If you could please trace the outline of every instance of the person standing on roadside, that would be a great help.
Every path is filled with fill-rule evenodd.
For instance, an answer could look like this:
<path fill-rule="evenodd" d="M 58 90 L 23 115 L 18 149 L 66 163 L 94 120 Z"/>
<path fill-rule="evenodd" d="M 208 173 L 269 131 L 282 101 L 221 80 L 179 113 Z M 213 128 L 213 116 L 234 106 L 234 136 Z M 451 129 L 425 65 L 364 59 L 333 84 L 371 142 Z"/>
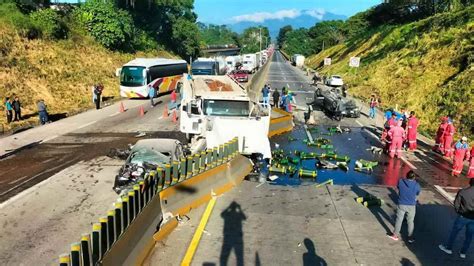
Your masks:
<path fill-rule="evenodd" d="M 14 96 L 14 100 L 12 104 L 15 113 L 14 117 L 14 121 L 20 121 L 22 119 L 21 116 L 21 103 L 18 96 Z"/>
<path fill-rule="evenodd" d="M 464 160 L 468 158 L 469 147 L 467 141 L 467 137 L 463 136 L 454 146 L 454 153 L 452 171 L 451 175 L 456 177 L 460 175 L 463 169 L 464 164 Z"/>
<path fill-rule="evenodd" d="M 262 92 L 263 104 L 264 106 L 268 106 L 269 102 L 269 97 L 270 91 L 267 84 L 265 84 L 261 91 Z"/>
<path fill-rule="evenodd" d="M 103 90 L 103 86 L 102 84 L 98 84 L 94 86 L 93 95 L 93 99 L 95 103 L 97 111 L 99 108 L 100 110 L 101 96 Z"/>
<path fill-rule="evenodd" d="M 417 147 L 417 128 L 419 124 L 419 122 L 417 118 L 415 116 L 415 112 L 413 111 L 411 111 L 408 119 L 407 126 L 407 134 L 408 146 L 410 151 L 414 151 Z"/>
<path fill-rule="evenodd" d="M 469 159 L 469 167 L 468 172 L 466 176 L 469 178 L 474 178 L 474 145 L 473 145 L 470 150 Z"/>
<path fill-rule="evenodd" d="M 150 99 L 151 107 L 154 107 L 155 106 L 154 101 L 154 97 L 156 97 L 156 91 L 154 87 L 150 84 L 148 84 L 148 95 Z"/>
<path fill-rule="evenodd" d="M 372 94 L 370 100 L 369 107 L 370 105 L 369 116 L 371 119 L 375 119 L 376 109 L 378 103 L 377 99 L 374 94 Z"/>
<path fill-rule="evenodd" d="M 458 233 L 465 227 L 465 238 L 464 243 L 460 251 L 459 256 L 464 259 L 471 243 L 474 232 L 474 179 L 470 179 L 470 186 L 466 188 L 460 190 L 457 194 L 454 202 L 454 206 L 455 210 L 458 215 L 453 225 L 449 236 L 446 244 L 442 244 L 438 246 L 442 251 L 448 254 L 452 254 L 452 250 L 454 242 Z"/>
<path fill-rule="evenodd" d="M 43 100 L 42 99 L 37 102 L 37 106 L 40 122 L 41 125 L 43 125 L 49 122 L 49 119 L 47 111 L 47 107 Z"/>
<path fill-rule="evenodd" d="M 421 189 L 419 184 L 415 181 L 416 174 L 411 170 L 407 174 L 405 178 L 400 179 L 397 186 L 399 192 L 399 196 L 396 217 L 396 221 L 394 231 L 388 236 L 395 241 L 399 240 L 399 237 L 402 224 L 406 214 L 407 218 L 408 232 L 408 243 L 414 243 L 415 239 L 413 238 L 414 226 L 414 220 L 416 212 L 417 197 L 419 196 Z"/>
<path fill-rule="evenodd" d="M 5 108 L 7 120 L 7 123 L 11 123 L 12 122 L 13 114 L 13 110 L 12 103 L 10 97 L 6 97 L 5 100 Z"/>
<path fill-rule="evenodd" d="M 452 144 L 454 135 L 456 130 L 453 124 L 453 121 L 449 118 L 448 117 L 447 125 L 445 130 L 443 134 L 443 148 L 442 152 L 445 157 L 449 157 L 448 158 L 453 156 L 453 149 Z"/>
<path fill-rule="evenodd" d="M 272 94 L 274 107 L 279 108 L 280 94 L 278 90 L 279 89 L 275 89 Z"/>
<path fill-rule="evenodd" d="M 437 152 L 441 152 L 445 149 L 443 149 L 444 140 L 443 135 L 444 137 L 444 131 L 446 130 L 448 118 L 446 117 L 442 117 L 441 120 L 441 124 L 439 125 L 435 139 L 435 146 L 433 146 L 432 150 Z"/>

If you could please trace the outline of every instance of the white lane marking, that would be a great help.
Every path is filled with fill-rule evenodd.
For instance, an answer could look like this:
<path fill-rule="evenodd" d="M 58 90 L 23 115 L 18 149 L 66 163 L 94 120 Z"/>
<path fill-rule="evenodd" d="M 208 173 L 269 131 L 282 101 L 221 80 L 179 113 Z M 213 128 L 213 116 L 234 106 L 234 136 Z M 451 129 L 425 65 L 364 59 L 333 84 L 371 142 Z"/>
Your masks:
<path fill-rule="evenodd" d="M 51 136 L 47 138 L 42 140 L 41 143 L 43 143 L 49 141 L 58 137 L 58 135 L 54 135 L 52 136 Z"/>
<path fill-rule="evenodd" d="M 72 159 L 62 164 L 37 174 L 32 177 L 29 178 L 19 184 L 14 186 L 6 191 L 2 192 L 0 195 L 1 196 L 2 196 L 19 187 L 28 182 L 41 175 L 55 170 L 75 160 L 76 159 Z"/>
<path fill-rule="evenodd" d="M 454 197 L 447 192 L 441 187 L 438 185 L 434 185 L 435 189 L 446 199 L 447 199 L 452 205 L 455 199 Z"/>
<path fill-rule="evenodd" d="M 162 115 L 158 118 L 159 120 L 163 119 L 163 115 Z"/>
<path fill-rule="evenodd" d="M 400 157 L 400 159 L 408 165 L 412 170 L 416 170 L 417 168 L 410 162 L 404 157 Z"/>
<path fill-rule="evenodd" d="M 109 115 L 109 117 L 112 117 L 117 115 L 121 113 L 120 112 L 116 112 L 114 113 Z"/>
<path fill-rule="evenodd" d="M 20 178 L 12 181 L 8 183 L 11 184 L 9 185 L 14 184 L 21 181 L 22 180 L 26 178 L 28 178 L 28 176 L 24 176 Z"/>
<path fill-rule="evenodd" d="M 287 83 L 287 87 L 290 87 L 289 83 Z"/>
<path fill-rule="evenodd" d="M 362 123 L 357 120 L 355 120 L 357 124 L 359 124 L 362 128 L 364 125 Z"/>
<path fill-rule="evenodd" d="M 77 129 L 81 129 L 91 125 L 97 122 L 97 120 L 95 121 L 93 121 L 85 124 L 78 127 Z"/>

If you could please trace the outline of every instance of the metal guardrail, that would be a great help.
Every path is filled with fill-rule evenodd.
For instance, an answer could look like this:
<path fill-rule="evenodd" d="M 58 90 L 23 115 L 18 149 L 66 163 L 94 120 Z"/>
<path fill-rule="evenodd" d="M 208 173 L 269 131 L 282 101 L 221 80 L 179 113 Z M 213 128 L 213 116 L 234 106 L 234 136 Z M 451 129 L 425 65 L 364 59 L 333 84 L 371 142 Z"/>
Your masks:
<path fill-rule="evenodd" d="M 102 260 L 115 248 L 119 249 L 130 248 L 141 249 L 144 245 L 136 246 L 144 234 L 144 228 L 138 228 L 144 221 L 149 223 L 161 219 L 156 213 L 161 213 L 161 205 L 160 194 L 168 188 L 174 188 L 194 177 L 202 174 L 229 162 L 239 154 L 238 147 L 238 139 L 237 137 L 223 144 L 192 155 L 158 168 L 150 173 L 141 181 L 130 190 L 118 199 L 114 205 L 114 209 L 109 210 L 106 216 L 101 217 L 98 223 L 93 223 L 92 232 L 83 234 L 79 241 L 70 245 L 70 252 L 59 256 L 59 266 L 77 266 L 98 265 L 102 264 Z M 109 261 L 118 261 L 125 262 L 129 254 L 121 254 L 120 258 L 109 259 Z M 153 234 L 160 228 L 145 228 Z"/>

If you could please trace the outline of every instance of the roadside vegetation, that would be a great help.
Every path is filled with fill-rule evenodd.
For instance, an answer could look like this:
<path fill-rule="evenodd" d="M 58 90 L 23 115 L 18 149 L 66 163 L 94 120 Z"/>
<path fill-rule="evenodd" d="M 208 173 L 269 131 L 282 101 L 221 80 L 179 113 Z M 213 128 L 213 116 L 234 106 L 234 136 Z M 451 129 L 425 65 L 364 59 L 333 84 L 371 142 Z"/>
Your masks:
<path fill-rule="evenodd" d="M 306 61 L 306 65 L 325 75 L 340 74 L 348 85 L 352 94 L 363 99 L 368 99 L 373 92 L 381 98 L 383 108 L 399 106 L 415 111 L 420 119 L 422 133 L 433 135 L 439 124 L 439 117 L 447 115 L 452 117 L 460 135 L 474 136 L 474 117 L 473 113 L 474 91 L 474 7 L 471 2 L 457 1 L 438 1 L 439 5 L 428 7 L 422 5 L 411 9 L 412 17 L 405 8 L 391 9 L 386 5 L 381 5 L 367 11 L 355 15 L 343 23 L 335 21 L 319 24 L 308 30 L 307 38 L 319 27 L 317 37 L 324 40 L 325 47 L 322 51 L 322 41 L 310 39 L 313 46 L 312 54 Z M 289 54 L 297 53 L 291 40 L 291 30 L 279 37 L 281 47 Z M 360 68 L 348 67 L 349 59 L 354 56 L 362 58 Z M 327 56 L 332 59 L 332 66 L 324 66 L 324 60 Z"/>

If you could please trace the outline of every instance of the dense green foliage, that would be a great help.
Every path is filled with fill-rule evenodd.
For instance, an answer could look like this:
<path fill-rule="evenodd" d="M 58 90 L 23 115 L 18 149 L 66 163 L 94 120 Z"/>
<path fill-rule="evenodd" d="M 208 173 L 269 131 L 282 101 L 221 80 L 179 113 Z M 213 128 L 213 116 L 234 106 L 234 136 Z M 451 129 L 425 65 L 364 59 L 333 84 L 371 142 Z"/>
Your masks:
<path fill-rule="evenodd" d="M 131 47 L 127 47 L 130 43 L 133 37 L 133 21 L 131 15 L 125 11 L 117 8 L 112 2 L 105 2 L 101 0 L 90 0 L 75 10 L 75 15 L 81 26 L 85 28 L 89 34 L 95 38 L 102 45 L 110 49 L 120 49 L 124 50 Z"/>
<path fill-rule="evenodd" d="M 286 41 L 286 33 L 292 31 L 293 29 L 291 25 L 287 25 L 281 28 L 280 27 L 279 33 L 277 37 L 277 45 L 279 46 L 283 46 L 283 45 Z"/>
<path fill-rule="evenodd" d="M 197 23 L 200 30 L 201 41 L 203 46 L 210 45 L 227 45 L 232 44 L 240 47 L 240 38 L 238 34 L 234 32 L 225 25 L 214 25 L 212 24 L 206 25 L 202 23 Z"/>
<path fill-rule="evenodd" d="M 42 9 L 31 13 L 30 16 L 34 26 L 36 26 L 40 31 L 44 37 L 52 39 L 62 39 L 67 38 L 68 29 L 58 13 L 51 9 Z"/>
<path fill-rule="evenodd" d="M 269 33 L 268 27 L 251 27 L 246 29 L 245 29 L 241 36 L 241 42 L 242 46 L 241 53 L 255 53 L 265 48 L 265 44 L 270 44 L 271 40 Z"/>
<path fill-rule="evenodd" d="M 284 51 L 291 55 L 296 54 L 300 54 L 307 55 L 307 51 L 312 49 L 312 44 L 308 34 L 308 30 L 304 28 L 302 28 L 295 30 L 291 30 L 286 33 L 285 36 L 283 45 L 281 47 Z"/>

